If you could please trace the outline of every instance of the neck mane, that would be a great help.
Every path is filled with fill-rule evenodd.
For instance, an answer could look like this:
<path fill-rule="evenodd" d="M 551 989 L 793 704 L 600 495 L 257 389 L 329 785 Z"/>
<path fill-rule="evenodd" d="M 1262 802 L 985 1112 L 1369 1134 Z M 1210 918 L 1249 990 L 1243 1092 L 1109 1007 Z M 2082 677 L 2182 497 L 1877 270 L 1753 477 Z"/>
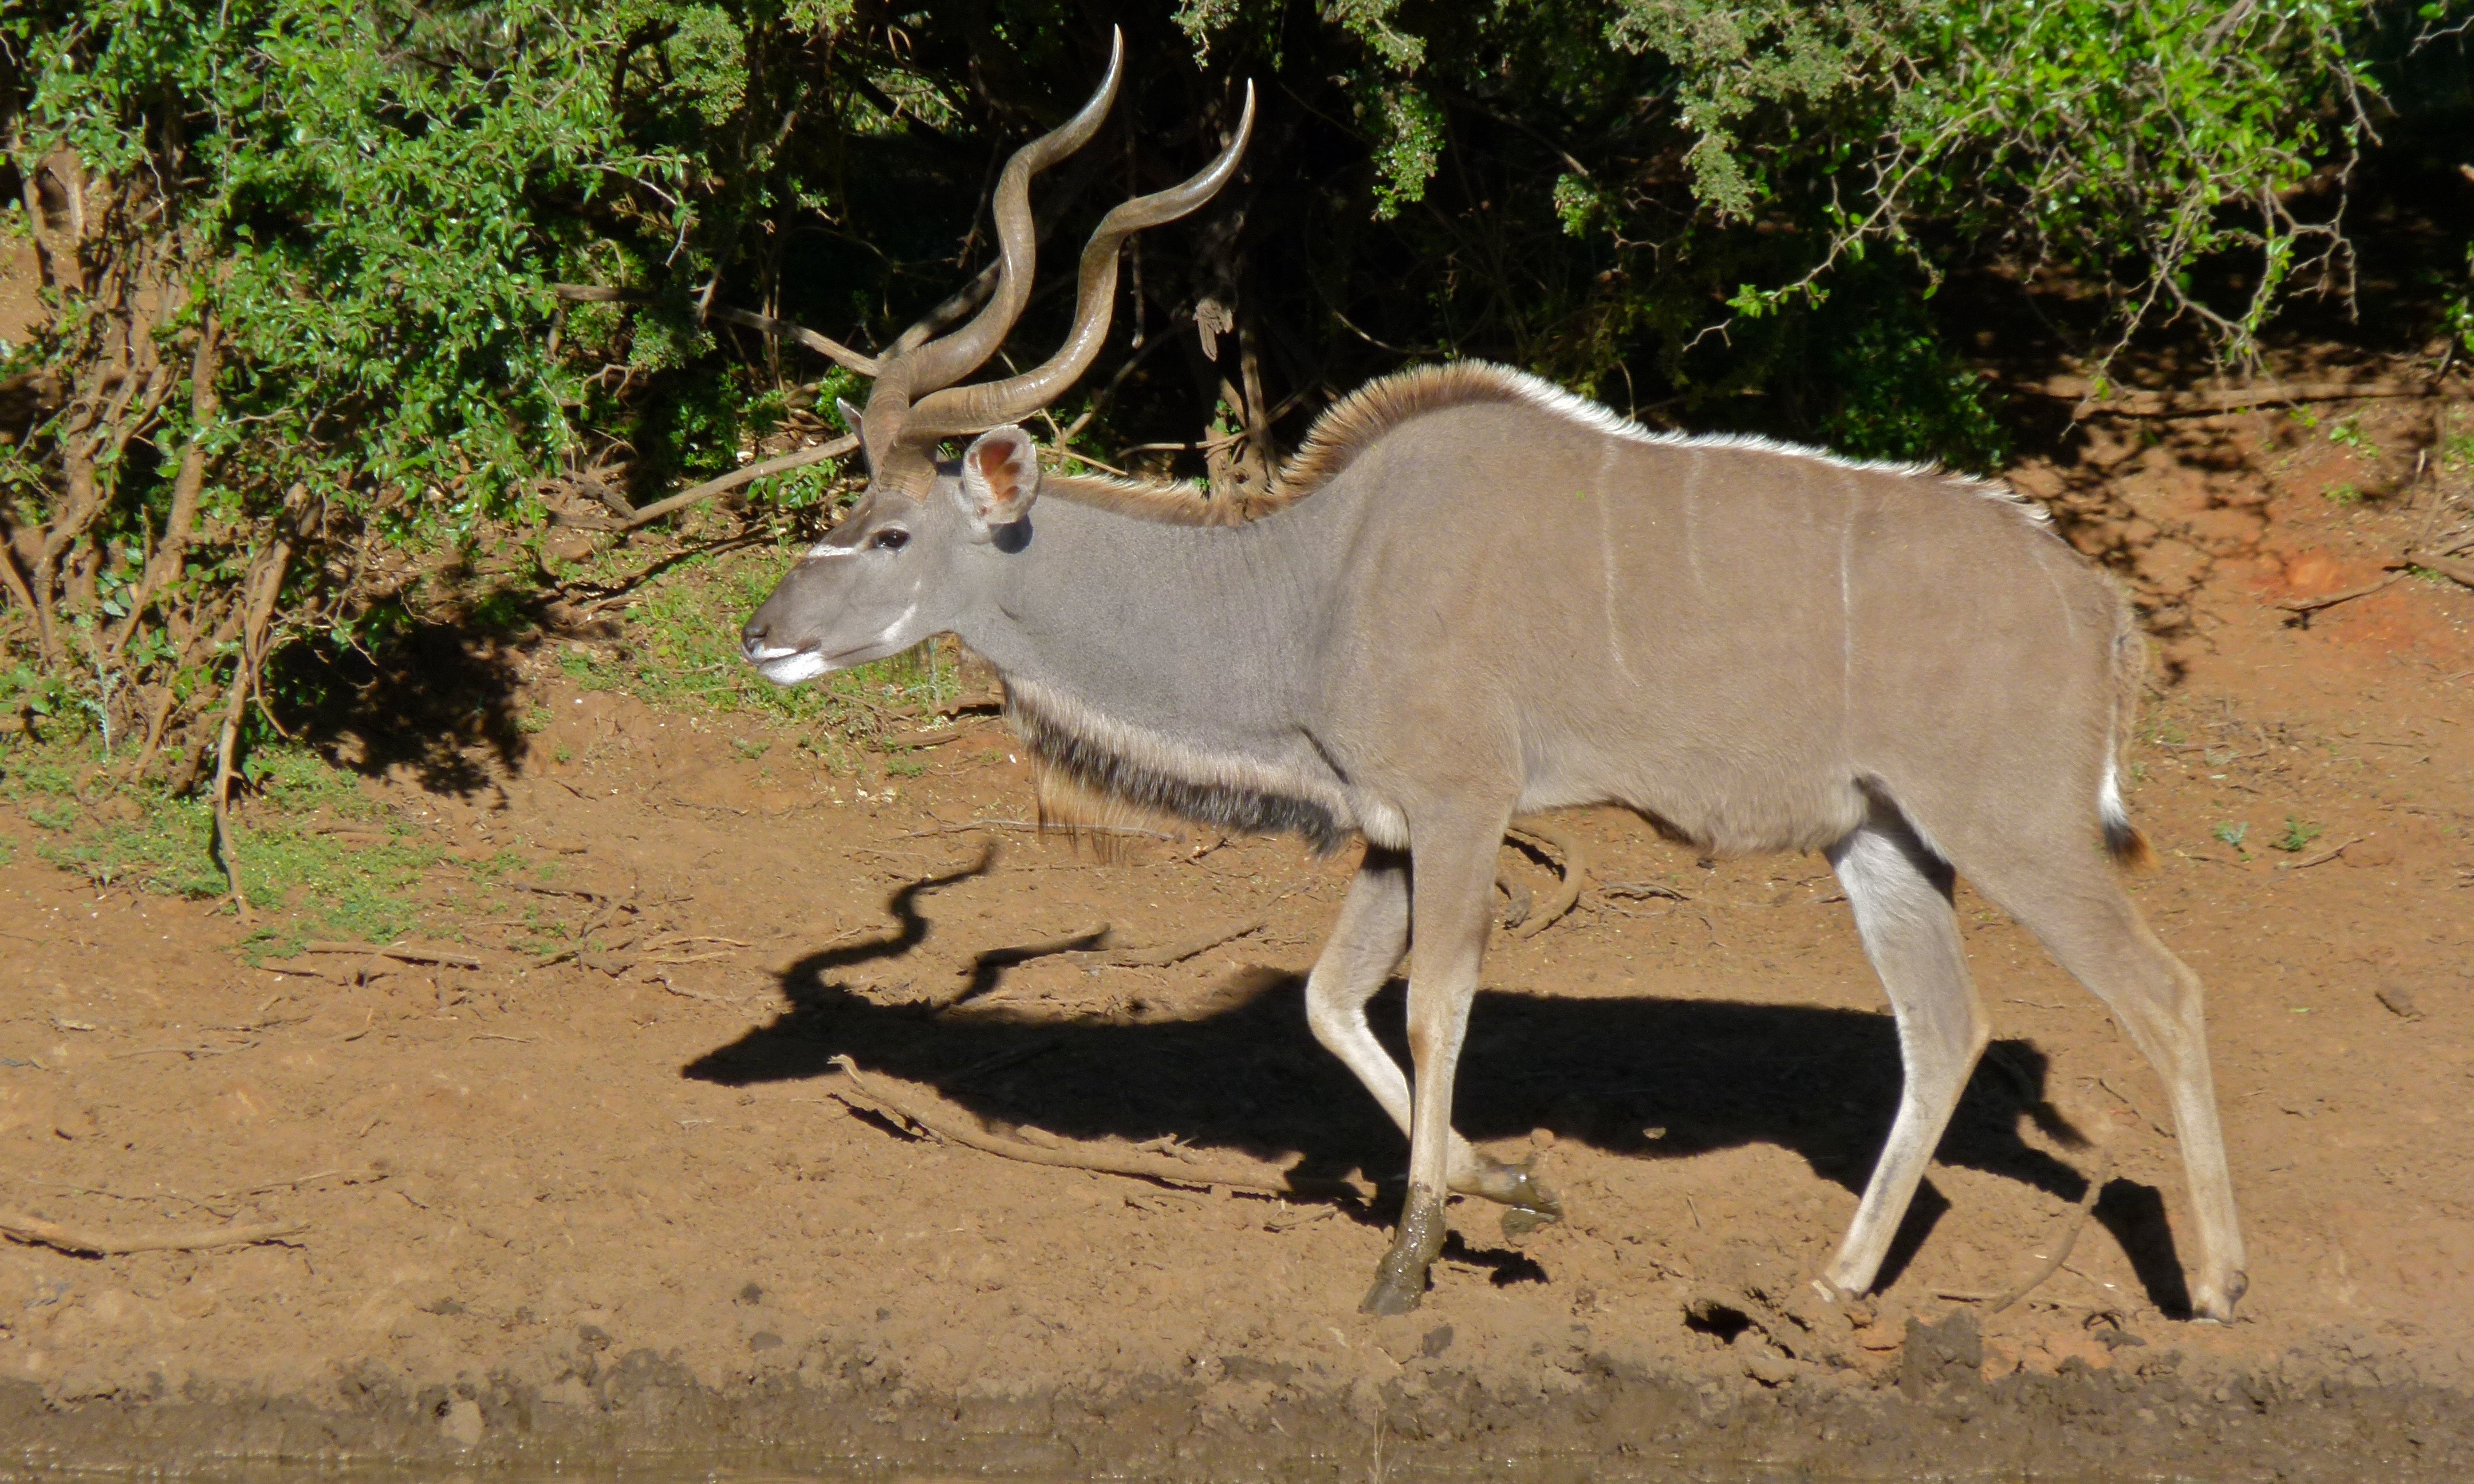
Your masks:
<path fill-rule="evenodd" d="M 1158 523 L 1201 526 L 1237 526 L 1278 513 L 1322 488 L 1385 433 L 1426 414 L 1466 404 L 1519 402 L 1564 409 L 1562 403 L 1619 422 L 1623 421 L 1529 374 L 1491 363 L 1470 361 L 1404 371 L 1372 381 L 1328 408 L 1315 422 L 1298 451 L 1280 467 L 1269 491 L 1221 498 L 1195 485 L 1095 475 L 1071 476 L 1042 488 L 1045 494 Z"/>
<path fill-rule="evenodd" d="M 1494 363 L 1465 361 L 1407 370 L 1373 380 L 1334 404 L 1317 419 L 1298 452 L 1276 471 L 1270 491 L 1218 498 L 1197 485 L 1092 475 L 1061 478 L 1043 490 L 1068 501 L 1159 523 L 1199 526 L 1240 526 L 1286 509 L 1321 490 L 1389 431 L 1429 414 L 1463 405 L 1510 403 L 1530 406 L 1609 436 L 1647 444 L 1744 449 L 1822 463 L 1835 467 L 1930 476 L 2018 506 L 2040 521 L 2046 514 L 2000 483 L 1950 473 L 1929 463 L 1850 459 L 1825 450 L 1753 435 L 1700 435 L 1654 430 L 1529 373 Z"/>

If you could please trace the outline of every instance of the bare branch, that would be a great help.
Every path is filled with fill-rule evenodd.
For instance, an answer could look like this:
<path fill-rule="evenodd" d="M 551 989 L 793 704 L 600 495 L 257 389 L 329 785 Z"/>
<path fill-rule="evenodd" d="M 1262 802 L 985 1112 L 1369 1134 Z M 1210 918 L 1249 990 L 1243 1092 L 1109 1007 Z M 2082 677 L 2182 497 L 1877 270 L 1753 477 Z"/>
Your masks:
<path fill-rule="evenodd" d="M 720 319 L 774 337 L 790 339 L 860 374 L 873 377 L 880 373 L 881 362 L 824 335 L 784 320 L 721 304 L 709 304 L 704 311 L 708 317 Z M 558 299 L 567 302 L 597 302 L 650 303 L 656 297 L 644 291 L 596 285 L 560 283 L 549 286 Z"/>
<path fill-rule="evenodd" d="M 859 447 L 859 437 L 852 435 L 745 466 L 734 471 L 625 514 L 624 524 L 627 529 L 638 528 L 706 499 L 772 475 L 845 455 Z"/>
<path fill-rule="evenodd" d="M 873 377 L 880 373 L 881 362 L 819 333 L 776 318 L 722 305 L 714 305 L 710 311 L 710 316 L 779 338 L 788 338 L 861 375 Z"/>
<path fill-rule="evenodd" d="M 0 1209 L 0 1234 L 23 1243 L 46 1246 L 76 1256 L 96 1257 L 160 1251 L 187 1251 L 280 1241 L 307 1229 L 307 1221 L 296 1220 L 228 1227 L 209 1231 L 175 1232 L 115 1237 L 82 1232 L 36 1216 Z"/>
<path fill-rule="evenodd" d="M 933 1112 L 900 1097 L 864 1076 L 850 1056 L 836 1056 L 831 1064 L 841 1072 L 851 1090 L 828 1089 L 832 1095 L 858 1109 L 887 1113 L 934 1136 L 983 1152 L 1028 1163 L 1118 1175 L 1189 1186 L 1219 1186 L 1281 1194 L 1319 1192 L 1364 1194 L 1363 1187 L 1351 1181 L 1303 1177 L 1285 1172 L 1196 1164 L 1166 1156 L 1125 1153 L 1085 1145 L 1046 1147 L 998 1136 L 943 1111 Z"/>

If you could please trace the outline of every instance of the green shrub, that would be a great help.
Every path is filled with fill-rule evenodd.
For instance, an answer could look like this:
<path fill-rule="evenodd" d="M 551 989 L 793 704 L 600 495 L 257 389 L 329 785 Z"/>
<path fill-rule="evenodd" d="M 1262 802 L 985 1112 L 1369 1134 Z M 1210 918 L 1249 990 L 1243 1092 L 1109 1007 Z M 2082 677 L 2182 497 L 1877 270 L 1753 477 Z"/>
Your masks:
<path fill-rule="evenodd" d="M 530 535 L 551 505 L 640 501 L 739 466 L 758 437 L 825 428 L 853 376 L 714 307 L 755 308 L 880 347 L 986 260 L 982 197 L 991 159 L 1080 103 L 1105 35 L 1083 11 L 1040 1 L 856 17 L 849 0 L 235 0 L 214 5 L 23 0 L 0 12 L 0 131 L 18 187 L 0 226 L 36 249 L 44 314 L 23 344 L 0 347 L 0 705 L 108 739 L 116 773 L 194 784 L 236 699 L 271 652 L 307 640 L 376 650 L 424 623 L 517 630 L 543 608 L 545 574 Z M 2098 311 L 2062 327 L 2101 367 L 2139 325 L 2173 316 L 2239 358 L 2287 296 L 2345 261 L 2334 213 L 2378 91 L 2369 59 L 2396 28 L 2365 0 L 2074 0 L 2036 6 L 1922 0 L 1616 0 L 1532 7 L 1184 0 L 1173 27 L 1131 25 L 1128 87 L 1106 140 L 1039 187 L 1052 286 L 1112 202 L 1183 177 L 1233 121 L 1239 78 L 1256 79 L 1266 112 L 1243 183 L 1204 220 L 1138 239 L 1109 362 L 1050 423 L 1066 456 L 1198 474 L 1209 408 L 1246 443 L 1295 439 L 1323 398 L 1413 357 L 1481 355 L 1523 365 L 1643 415 L 1988 468 L 2007 455 L 1999 409 L 1945 325 L 1936 290 L 1959 268 L 2072 275 Z M 710 643 L 679 632 L 644 679 L 716 706 L 826 706 L 749 690 Z M 813 529 L 848 483 L 821 466 L 745 489 L 756 535 Z M 1039 294 L 1010 355 L 1055 344 L 1072 296 Z M 1236 322 L 1200 356 L 1188 337 L 1205 297 Z M 2469 8 L 2444 0 L 2414 22 L 2442 30 Z"/>

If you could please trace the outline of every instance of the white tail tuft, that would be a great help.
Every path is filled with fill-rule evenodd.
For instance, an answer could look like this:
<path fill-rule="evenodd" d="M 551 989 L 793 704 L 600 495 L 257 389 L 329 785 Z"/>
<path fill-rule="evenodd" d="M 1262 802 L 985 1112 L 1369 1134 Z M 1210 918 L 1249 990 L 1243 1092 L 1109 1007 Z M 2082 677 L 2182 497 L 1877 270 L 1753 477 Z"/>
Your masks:
<path fill-rule="evenodd" d="M 2129 819 L 2120 787 L 2117 761 L 2108 755 L 2099 794 L 2098 805 L 2105 847 L 2117 863 L 2130 870 L 2150 870 L 2160 864 L 2151 846 Z"/>

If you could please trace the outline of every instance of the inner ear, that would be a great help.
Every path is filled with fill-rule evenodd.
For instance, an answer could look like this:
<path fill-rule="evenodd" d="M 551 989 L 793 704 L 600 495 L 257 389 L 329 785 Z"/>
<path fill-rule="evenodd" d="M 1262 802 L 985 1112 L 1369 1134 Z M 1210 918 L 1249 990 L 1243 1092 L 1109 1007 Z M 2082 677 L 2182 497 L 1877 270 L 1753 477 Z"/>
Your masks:
<path fill-rule="evenodd" d="M 959 496 L 969 517 L 982 534 L 1021 521 L 1035 497 L 1041 476 L 1034 443 L 1019 427 L 1004 426 L 982 434 L 963 453 Z"/>
<path fill-rule="evenodd" d="M 973 446 L 966 455 L 979 480 L 986 489 L 988 499 L 999 506 L 1010 505 L 1016 496 L 1020 484 L 1009 450 L 1003 446 L 981 443 Z"/>

